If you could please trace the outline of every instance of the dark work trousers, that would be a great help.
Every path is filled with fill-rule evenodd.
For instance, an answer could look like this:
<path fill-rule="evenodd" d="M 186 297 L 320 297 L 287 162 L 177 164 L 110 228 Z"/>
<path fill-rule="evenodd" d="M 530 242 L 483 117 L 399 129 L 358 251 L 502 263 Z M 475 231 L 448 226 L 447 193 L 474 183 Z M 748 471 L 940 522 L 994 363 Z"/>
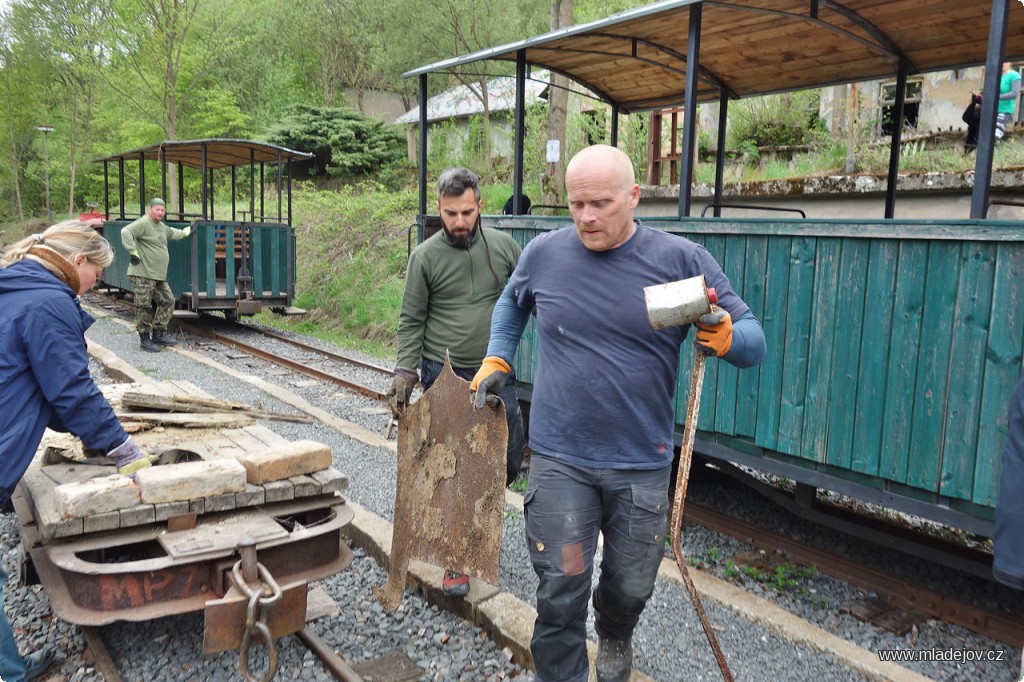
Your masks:
<path fill-rule="evenodd" d="M 663 555 L 667 516 L 670 464 L 655 470 L 592 469 L 570 465 L 534 451 L 524 501 L 527 540 L 532 563 L 540 581 L 537 590 L 537 616 L 531 647 L 539 682 L 585 682 L 589 672 L 586 644 L 586 624 L 595 552 L 600 531 L 604 538 L 602 566 L 594 596 L 595 628 L 601 637 L 628 641 L 652 592 Z"/>
<path fill-rule="evenodd" d="M 993 575 L 998 581 L 1017 589 L 1024 589 L 1024 542 L 1020 541 L 1024 533 L 1024 374 L 1022 374 L 1010 399 L 1008 414 L 1007 437 L 1003 453 L 999 496 L 997 500 L 993 538 L 994 548 Z"/>
<path fill-rule="evenodd" d="M 515 384 L 515 375 L 514 370 L 510 375 L 500 395 L 505 408 L 508 431 L 506 466 L 506 487 L 518 477 L 523 460 L 526 443 L 522 415 L 518 401 Z M 421 360 L 420 378 L 425 390 L 429 389 L 436 380 L 443 368 L 444 364 L 425 358 Z M 454 373 L 461 378 L 471 382 L 479 368 L 453 368 Z"/>

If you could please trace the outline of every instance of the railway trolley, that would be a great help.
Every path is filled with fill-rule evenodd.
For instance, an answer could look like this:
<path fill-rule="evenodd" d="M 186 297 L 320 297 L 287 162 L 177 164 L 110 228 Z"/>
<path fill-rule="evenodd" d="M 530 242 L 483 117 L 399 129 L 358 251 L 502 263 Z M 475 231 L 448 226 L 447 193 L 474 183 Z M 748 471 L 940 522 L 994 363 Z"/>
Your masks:
<path fill-rule="evenodd" d="M 742 478 L 749 468 L 792 479 L 794 489 L 767 491 L 791 510 L 835 527 L 849 529 L 847 520 L 823 512 L 815 494 L 822 488 L 991 538 L 1005 436 L 1007 404 L 1024 358 L 1024 223 L 986 219 L 991 179 L 998 80 L 1002 59 L 1024 56 L 1024 14 L 1007 0 L 966 4 L 952 0 L 836 1 L 744 0 L 737 2 L 669 0 L 622 12 L 607 18 L 425 66 L 404 75 L 420 78 L 420 131 L 427 130 L 428 75 L 491 59 L 514 63 L 518 88 L 513 174 L 514 216 L 484 217 L 484 224 L 510 232 L 523 246 L 538 234 L 567 225 L 568 219 L 525 215 L 517 201 L 523 190 L 524 85 L 531 67 L 568 77 L 611 107 L 610 145 L 618 144 L 618 114 L 683 105 L 678 216 L 644 222 L 706 245 L 765 327 L 769 355 L 759 367 L 742 370 L 717 362 L 705 380 L 695 453 Z M 896 79 L 894 118 L 902 116 L 908 74 L 972 66 L 986 66 L 984 103 L 969 217 L 934 220 L 894 219 L 902 127 L 894 126 L 883 215 L 874 220 L 744 219 L 722 217 L 724 146 L 728 103 L 739 98 L 872 79 Z M 691 217 L 691 182 L 695 152 L 697 102 L 718 102 L 720 117 L 713 217 Z M 526 400 L 534 379 L 536 344 L 531 320 L 514 364 Z M 421 237 L 437 222 L 427 214 L 427 135 L 419 138 Z M 677 389 L 677 439 L 681 439 L 689 384 L 689 353 L 683 352 Z M 923 543 L 875 539 L 929 557 Z M 972 562 L 958 567 L 988 576 L 988 567 Z"/>
<path fill-rule="evenodd" d="M 133 287 L 126 274 L 129 258 L 121 243 L 120 230 L 145 211 L 149 196 L 165 197 L 169 208 L 165 222 L 173 227 L 193 226 L 190 239 L 168 242 L 170 261 L 167 282 L 177 297 L 176 314 L 195 314 L 219 311 L 232 321 L 268 308 L 282 314 L 300 314 L 306 312 L 293 306 L 296 271 L 296 242 L 292 219 L 292 165 L 313 155 L 260 142 L 229 139 L 204 139 L 187 141 L 168 141 L 95 159 L 104 169 L 104 215 L 108 218 L 102 225 L 103 234 L 115 250 L 115 263 L 103 273 L 103 284 L 129 293 Z M 199 211 L 186 212 L 185 172 L 199 174 Z M 216 202 L 215 188 L 227 184 L 230 195 L 230 209 Z M 177 177 L 176 188 L 168 187 L 168 164 L 173 164 Z M 130 192 L 138 198 L 138 215 L 130 209 L 125 195 Z M 157 169 L 157 181 L 147 185 L 147 164 Z M 116 169 L 117 185 L 111 188 L 111 165 Z M 134 177 L 128 175 L 128 168 L 138 169 Z M 112 204 L 111 190 L 117 190 Z"/>

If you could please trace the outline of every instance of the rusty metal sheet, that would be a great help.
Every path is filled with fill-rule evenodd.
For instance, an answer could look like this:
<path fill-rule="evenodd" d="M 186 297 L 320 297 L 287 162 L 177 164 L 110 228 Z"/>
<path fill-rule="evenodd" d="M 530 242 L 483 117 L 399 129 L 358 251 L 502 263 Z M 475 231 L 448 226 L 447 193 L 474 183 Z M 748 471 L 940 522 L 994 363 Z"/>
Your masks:
<path fill-rule="evenodd" d="M 421 398 L 406 409 L 399 421 L 397 479 L 389 580 L 385 586 L 374 591 L 384 607 L 392 611 L 401 603 L 410 559 L 417 559 L 442 567 L 459 571 L 498 585 L 504 497 L 507 427 L 503 404 L 478 411 L 471 405 L 469 383 L 455 375 L 447 360 L 439 378 Z"/>
<path fill-rule="evenodd" d="M 206 601 L 204 613 L 204 634 L 203 651 L 204 655 L 239 649 L 246 628 L 248 599 L 237 587 L 233 586 L 222 599 Z M 305 621 L 307 601 L 307 581 L 297 581 L 281 587 L 283 600 L 268 610 L 266 622 L 274 640 L 299 631 L 305 627 Z"/>

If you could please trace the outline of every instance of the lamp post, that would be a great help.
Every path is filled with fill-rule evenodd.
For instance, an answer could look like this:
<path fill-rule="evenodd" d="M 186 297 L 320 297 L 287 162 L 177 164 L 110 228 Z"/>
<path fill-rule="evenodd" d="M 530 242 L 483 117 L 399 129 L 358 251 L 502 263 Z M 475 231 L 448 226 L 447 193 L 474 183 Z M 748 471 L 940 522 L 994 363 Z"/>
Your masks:
<path fill-rule="evenodd" d="M 41 125 L 35 128 L 43 133 L 44 143 L 45 184 L 47 219 L 52 220 L 51 206 L 50 201 L 49 172 L 48 152 L 47 139 L 47 134 L 54 131 L 53 126 Z"/>

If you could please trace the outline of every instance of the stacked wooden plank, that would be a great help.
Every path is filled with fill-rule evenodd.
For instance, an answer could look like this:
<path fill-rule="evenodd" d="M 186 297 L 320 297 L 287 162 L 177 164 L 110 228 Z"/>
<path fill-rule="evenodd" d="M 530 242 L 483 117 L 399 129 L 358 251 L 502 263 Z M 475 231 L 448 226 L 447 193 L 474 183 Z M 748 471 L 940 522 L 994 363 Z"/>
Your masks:
<path fill-rule="evenodd" d="M 157 458 L 161 463 L 138 472 L 134 480 L 118 474 L 103 458 L 89 457 L 69 446 L 67 437 L 48 433 L 22 483 L 28 493 L 44 540 L 159 523 L 175 517 L 207 514 L 324 495 L 336 496 L 347 488 L 347 476 L 331 468 L 331 451 L 327 445 L 311 441 L 290 441 L 255 422 L 247 406 L 214 399 L 185 381 L 161 384 L 121 385 L 105 390 L 115 409 L 123 406 L 123 398 L 156 405 L 217 410 L 213 412 L 184 412 L 177 415 L 210 418 L 203 426 L 162 421 L 167 412 L 132 413 L 133 420 L 164 425 L 136 432 L 133 438 L 147 453 L 166 456 Z M 213 418 L 222 416 L 232 417 L 222 422 Z"/>

